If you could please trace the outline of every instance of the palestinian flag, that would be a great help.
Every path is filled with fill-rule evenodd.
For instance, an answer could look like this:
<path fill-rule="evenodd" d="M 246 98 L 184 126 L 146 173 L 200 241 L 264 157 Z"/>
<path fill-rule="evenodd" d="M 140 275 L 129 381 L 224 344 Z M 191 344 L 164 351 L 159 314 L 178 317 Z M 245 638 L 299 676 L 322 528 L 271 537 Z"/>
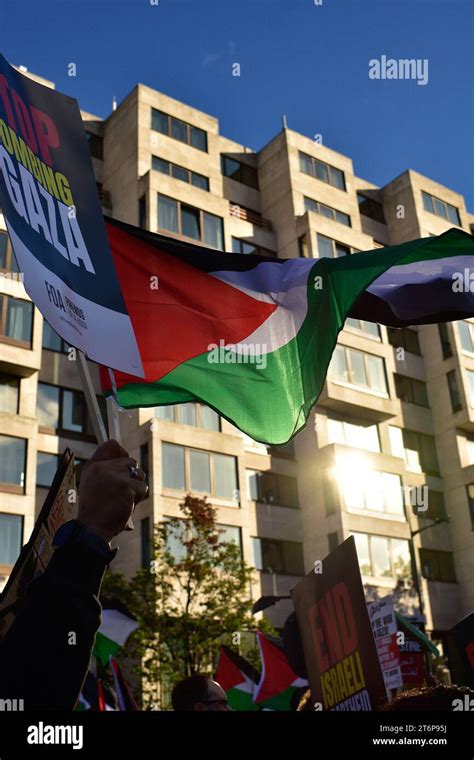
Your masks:
<path fill-rule="evenodd" d="M 115 697 L 111 691 L 90 671 L 88 671 L 75 711 L 84 711 L 88 710 L 97 711 L 115 711 L 117 710 Z"/>
<path fill-rule="evenodd" d="M 105 667 L 109 662 L 109 658 L 117 653 L 120 648 L 124 646 L 130 634 L 138 627 L 138 623 L 136 619 L 120 602 L 116 601 L 111 602 L 103 601 L 102 618 L 102 622 L 97 632 L 92 654 L 98 658 Z"/>
<path fill-rule="evenodd" d="M 111 656 L 109 659 L 112 672 L 120 711 L 138 711 L 139 709 L 132 692 L 128 684 L 124 678 L 120 667 L 116 659 Z"/>
<path fill-rule="evenodd" d="M 237 653 L 226 646 L 221 645 L 218 663 L 215 675 L 215 679 L 222 687 L 227 695 L 228 703 L 232 710 L 237 711 L 258 711 L 259 707 L 253 703 L 253 699 L 260 675 L 255 668 Z"/>
<path fill-rule="evenodd" d="M 108 219 L 105 226 L 126 306 L 134 328 L 145 373 L 144 379 L 115 371 L 111 377 L 104 367 L 100 375 L 105 395 L 115 392 L 120 407 L 129 408 L 202 401 L 258 442 L 285 444 L 304 426 L 311 409 L 319 397 L 337 338 L 348 316 L 397 327 L 474 317 L 474 293 L 470 292 L 469 275 L 474 263 L 474 237 L 454 228 L 437 237 L 432 237 L 336 259 L 282 259 L 226 253 L 177 241 Z"/>
<path fill-rule="evenodd" d="M 308 681 L 297 676 L 290 666 L 283 650 L 262 633 L 257 630 L 257 639 L 259 647 L 262 665 L 262 673 L 255 697 L 256 704 L 271 710 L 280 711 L 286 711 L 297 710 L 292 700 L 297 691 L 308 686 Z"/>

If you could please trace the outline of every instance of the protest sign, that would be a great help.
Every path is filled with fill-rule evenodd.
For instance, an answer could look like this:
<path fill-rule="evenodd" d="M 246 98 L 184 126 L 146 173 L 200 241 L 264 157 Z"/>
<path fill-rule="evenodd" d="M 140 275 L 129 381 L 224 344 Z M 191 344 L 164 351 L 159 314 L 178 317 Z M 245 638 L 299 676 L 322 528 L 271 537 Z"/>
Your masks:
<path fill-rule="evenodd" d="M 23 595 L 29 583 L 38 575 L 44 571 L 50 560 L 53 553 L 53 539 L 56 532 L 63 523 L 75 517 L 77 502 L 75 495 L 76 489 L 74 463 L 74 457 L 68 449 L 62 457 L 54 479 L 37 520 L 30 538 L 23 548 L 4 589 L 0 597 L 0 639 L 4 637 L 14 620 L 16 613 L 16 603 Z"/>
<path fill-rule="evenodd" d="M 400 666 L 400 652 L 397 640 L 397 625 L 392 596 L 386 596 L 381 599 L 368 604 L 368 610 L 385 684 L 387 690 L 401 687 L 403 685 Z"/>
<path fill-rule="evenodd" d="M 321 704 L 323 710 L 340 711 L 366 711 L 376 709 L 386 698 L 385 686 L 370 622 L 358 562 L 354 538 L 351 536 L 322 561 L 321 572 L 312 571 L 291 590 L 302 640 L 313 702 Z"/>
<path fill-rule="evenodd" d="M 136 376 L 143 376 L 142 362 L 132 326 L 120 288 L 108 242 L 85 132 L 76 100 L 38 83 L 14 69 L 0 54 L 0 201 L 14 253 L 23 276 L 25 289 L 46 320 L 67 343 L 83 351 L 93 360 Z"/>

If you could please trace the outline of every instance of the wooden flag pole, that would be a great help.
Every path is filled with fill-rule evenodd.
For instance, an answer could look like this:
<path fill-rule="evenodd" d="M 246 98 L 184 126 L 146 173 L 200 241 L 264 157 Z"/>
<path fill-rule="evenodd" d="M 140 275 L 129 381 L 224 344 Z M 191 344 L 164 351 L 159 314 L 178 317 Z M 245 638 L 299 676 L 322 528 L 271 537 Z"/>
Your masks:
<path fill-rule="evenodd" d="M 77 349 L 78 365 L 78 369 L 89 413 L 97 440 L 99 444 L 105 443 L 109 438 L 113 438 L 121 444 L 120 427 L 117 405 L 113 397 L 107 397 L 107 413 L 109 433 L 108 436 L 98 403 L 88 364 L 85 355 L 81 350 Z M 133 530 L 134 526 L 132 518 L 129 518 L 126 530 Z"/>

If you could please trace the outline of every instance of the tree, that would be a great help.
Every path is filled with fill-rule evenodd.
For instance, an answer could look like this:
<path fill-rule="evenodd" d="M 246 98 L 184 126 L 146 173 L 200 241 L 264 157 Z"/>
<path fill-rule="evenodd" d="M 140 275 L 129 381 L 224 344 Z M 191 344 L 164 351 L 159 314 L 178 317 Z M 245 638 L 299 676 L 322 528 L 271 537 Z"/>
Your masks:
<path fill-rule="evenodd" d="M 135 670 L 142 680 L 144 706 L 157 705 L 166 706 L 169 698 L 169 687 L 181 678 L 197 673 L 212 673 L 220 645 L 225 639 L 230 640 L 238 632 L 254 630 L 257 624 L 251 613 L 252 602 L 250 592 L 253 570 L 242 559 L 240 549 L 234 542 L 225 541 L 216 521 L 216 509 L 204 499 L 187 495 L 180 508 L 183 517 L 169 517 L 155 526 L 151 564 L 149 568 L 142 569 L 129 581 L 120 573 L 107 573 L 104 581 L 103 592 L 105 596 L 119 598 L 139 620 L 139 627 L 127 643 L 126 654 L 139 663 Z M 273 630 L 267 620 L 261 620 L 258 625 L 268 631 Z"/>

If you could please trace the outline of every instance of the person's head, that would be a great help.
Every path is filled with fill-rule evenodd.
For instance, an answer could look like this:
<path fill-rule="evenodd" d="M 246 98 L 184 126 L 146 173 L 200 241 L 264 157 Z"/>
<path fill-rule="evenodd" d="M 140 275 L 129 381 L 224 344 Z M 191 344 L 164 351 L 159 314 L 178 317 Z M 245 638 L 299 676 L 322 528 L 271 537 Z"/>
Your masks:
<path fill-rule="evenodd" d="M 454 710 L 458 701 L 463 706 L 467 698 L 468 701 L 474 697 L 474 691 L 466 687 L 454 685 L 447 686 L 443 685 L 415 688 L 408 691 L 400 693 L 390 702 L 379 708 L 383 711 L 424 711 L 428 712 L 445 710 L 450 711 Z M 467 709 L 461 706 L 459 709 Z"/>
<path fill-rule="evenodd" d="M 172 693 L 172 706 L 175 711 L 226 711 L 230 710 L 227 703 L 227 698 L 225 692 L 218 683 L 207 676 L 203 675 L 195 675 L 184 679 L 174 686 Z"/>

